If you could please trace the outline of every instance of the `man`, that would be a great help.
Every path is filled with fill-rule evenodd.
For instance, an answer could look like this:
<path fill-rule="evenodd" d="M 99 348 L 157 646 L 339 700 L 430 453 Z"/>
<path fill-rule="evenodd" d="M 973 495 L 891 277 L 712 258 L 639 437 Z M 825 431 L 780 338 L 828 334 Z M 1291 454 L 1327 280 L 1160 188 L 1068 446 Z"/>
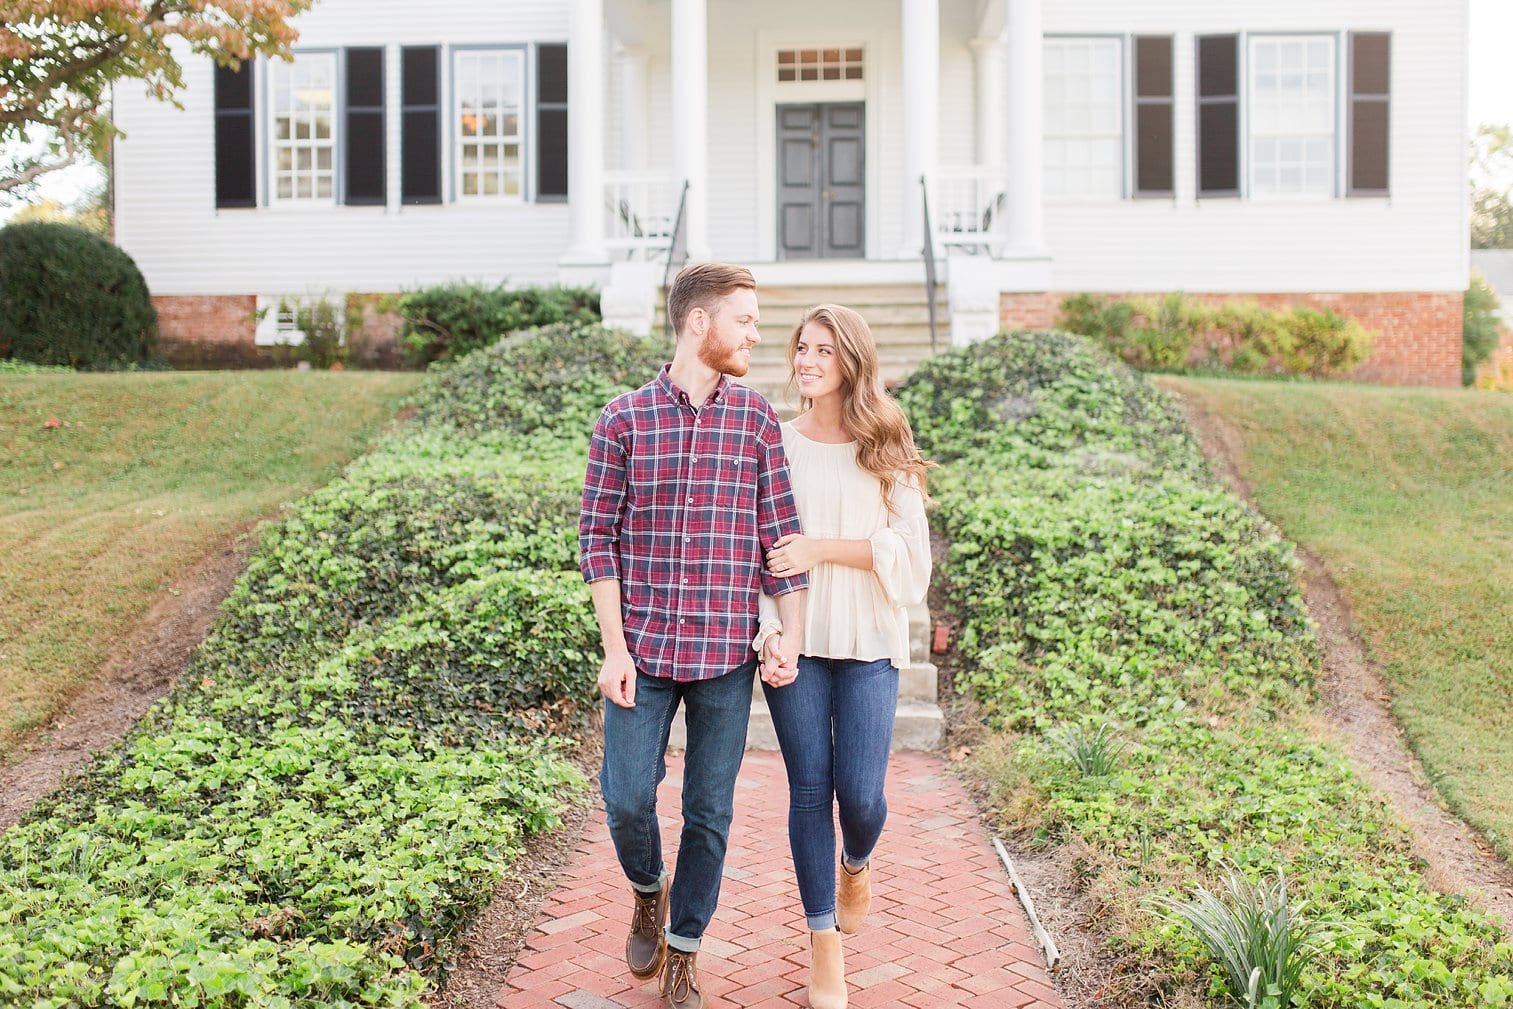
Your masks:
<path fill-rule="evenodd" d="M 626 957 L 631 974 L 642 981 L 659 974 L 664 1007 L 700 1009 L 707 1005 L 694 968 L 700 941 L 717 903 L 757 664 L 751 643 L 757 629 L 759 589 L 779 599 L 781 661 L 763 664 L 762 678 L 777 687 L 795 677 L 806 576 L 778 579 L 763 568 L 763 557 L 781 536 L 800 531 L 777 415 L 764 397 L 729 380 L 747 374 L 751 349 L 760 341 L 755 283 L 748 269 L 724 264 L 695 264 L 680 271 L 668 295 L 668 312 L 678 338 L 672 362 L 644 387 L 616 398 L 602 412 L 592 437 L 580 521 L 581 569 L 590 585 L 605 656 L 598 683 L 604 698 L 605 751 L 600 779 L 611 837 L 634 894 Z M 681 703 L 688 731 L 682 791 L 683 824 L 675 878 L 664 867 L 656 802 L 673 715 Z"/>

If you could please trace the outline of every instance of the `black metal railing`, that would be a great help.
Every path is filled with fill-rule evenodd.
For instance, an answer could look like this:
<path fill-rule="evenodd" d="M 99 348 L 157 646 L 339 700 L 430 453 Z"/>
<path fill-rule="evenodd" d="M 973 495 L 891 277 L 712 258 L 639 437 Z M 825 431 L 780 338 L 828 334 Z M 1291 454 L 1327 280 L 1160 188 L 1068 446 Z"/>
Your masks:
<path fill-rule="evenodd" d="M 937 351 L 937 332 L 936 295 L 938 283 L 936 273 L 933 234 L 930 216 L 927 179 L 923 174 L 920 178 L 924 235 L 922 251 L 924 262 L 927 304 L 931 350 L 932 354 Z"/>
<path fill-rule="evenodd" d="M 674 221 L 662 283 L 662 291 L 667 291 L 671 279 L 679 268 L 687 262 L 688 256 L 685 214 L 689 182 L 684 179 L 680 194 Z M 664 320 L 664 335 L 670 338 L 674 335 L 670 314 L 666 314 Z"/>

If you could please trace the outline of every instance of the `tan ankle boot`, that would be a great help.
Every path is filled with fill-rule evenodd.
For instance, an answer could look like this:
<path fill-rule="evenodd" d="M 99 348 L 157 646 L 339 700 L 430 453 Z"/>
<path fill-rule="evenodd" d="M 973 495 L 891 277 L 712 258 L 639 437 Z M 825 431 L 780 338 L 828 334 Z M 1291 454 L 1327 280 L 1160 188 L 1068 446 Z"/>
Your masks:
<path fill-rule="evenodd" d="M 871 862 L 854 872 L 841 861 L 838 873 L 837 898 L 837 927 L 842 933 L 852 934 L 857 932 L 870 909 L 871 897 Z"/>
<path fill-rule="evenodd" d="M 845 977 L 843 946 L 840 933 L 833 931 L 811 931 L 811 968 L 808 989 L 808 998 L 810 1009 L 848 1009 L 848 996 Z"/>

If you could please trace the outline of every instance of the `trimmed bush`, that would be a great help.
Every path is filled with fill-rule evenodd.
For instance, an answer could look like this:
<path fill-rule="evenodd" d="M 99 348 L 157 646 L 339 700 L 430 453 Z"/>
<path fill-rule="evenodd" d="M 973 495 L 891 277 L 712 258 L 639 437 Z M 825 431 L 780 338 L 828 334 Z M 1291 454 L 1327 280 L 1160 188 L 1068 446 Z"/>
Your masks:
<path fill-rule="evenodd" d="M 1462 383 L 1468 386 L 1475 382 L 1477 368 L 1492 355 L 1498 344 L 1500 336 L 1500 324 L 1498 315 L 1501 305 L 1496 293 L 1480 275 L 1473 275 L 1464 297 L 1463 310 Z"/>
<path fill-rule="evenodd" d="M 1173 371 L 1195 366 L 1246 373 L 1275 373 L 1323 378 L 1346 374 L 1366 361 L 1375 335 L 1355 321 L 1328 310 L 1321 312 L 1303 307 L 1272 311 L 1243 300 L 1213 307 L 1176 292 L 1159 299 L 1148 298 L 1120 299 L 1080 293 L 1063 301 L 1057 324 L 1067 331 L 1091 337 L 1127 363 L 1139 369 Z"/>
<path fill-rule="evenodd" d="M 563 323 L 511 336 L 441 372 L 422 396 L 420 419 L 426 423 L 456 426 L 466 432 L 553 432 L 586 444 L 600 410 L 616 393 L 648 382 L 671 357 L 671 346 L 661 338 L 635 338 L 601 326 Z"/>
<path fill-rule="evenodd" d="M 585 324 L 601 320 L 598 292 L 590 288 L 538 287 L 509 289 L 502 283 L 493 287 L 472 283 L 460 282 L 420 290 L 401 297 L 398 308 L 404 324 L 400 336 L 407 362 L 422 367 L 437 361 L 451 361 L 488 346 L 512 331 L 560 323 Z"/>
<path fill-rule="evenodd" d="M 128 255 L 112 243 L 85 230 L 65 224 L 34 222 L 0 227 L 0 357 L 80 369 L 104 369 L 130 366 L 148 361 L 156 350 L 157 317 L 142 275 Z"/>

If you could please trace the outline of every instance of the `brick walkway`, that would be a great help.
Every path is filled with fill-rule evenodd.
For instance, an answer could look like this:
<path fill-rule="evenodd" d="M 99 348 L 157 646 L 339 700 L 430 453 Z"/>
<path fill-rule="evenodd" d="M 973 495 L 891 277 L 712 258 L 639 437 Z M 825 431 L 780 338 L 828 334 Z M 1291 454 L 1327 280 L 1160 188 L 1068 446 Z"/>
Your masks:
<path fill-rule="evenodd" d="M 1062 1009 L 1022 911 L 970 800 L 934 754 L 895 753 L 888 780 L 889 822 L 874 856 L 877 874 L 872 912 L 860 932 L 844 939 L 852 1004 L 855 1009 L 965 1007 L 976 1009 Z M 705 936 L 699 960 L 703 989 L 720 1005 L 748 1009 L 789 1009 L 805 1005 L 808 951 L 787 842 L 787 782 L 779 754 L 753 751 L 746 756 L 736 795 L 736 810 L 719 909 Z M 638 984 L 623 964 L 623 942 L 629 919 L 629 892 L 609 841 L 601 810 L 592 817 L 569 868 L 545 907 L 497 1002 L 504 1009 L 640 1009 L 659 1005 L 655 980 Z M 669 865 L 674 865 L 679 795 L 682 758 L 669 756 L 669 772 L 659 794 Z"/>

